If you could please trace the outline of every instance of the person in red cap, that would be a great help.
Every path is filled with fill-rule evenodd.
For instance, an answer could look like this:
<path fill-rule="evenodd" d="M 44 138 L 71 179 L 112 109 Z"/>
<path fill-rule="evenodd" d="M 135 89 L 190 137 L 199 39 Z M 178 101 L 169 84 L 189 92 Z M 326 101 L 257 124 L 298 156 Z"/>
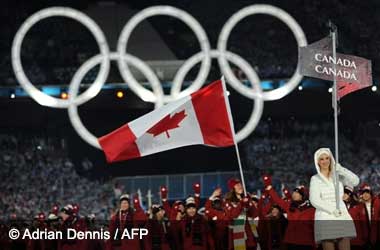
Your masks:
<path fill-rule="evenodd" d="M 224 203 L 221 197 L 222 196 L 222 192 L 221 188 L 216 188 L 205 204 L 205 215 L 209 222 L 211 234 L 213 238 L 215 245 L 215 250 L 228 250 L 228 236 L 229 230 L 228 232 L 230 222 L 225 213 L 224 208 Z"/>
<path fill-rule="evenodd" d="M 207 221 L 204 217 L 197 213 L 197 206 L 194 197 L 189 196 L 186 200 L 186 213 L 185 218 L 178 217 L 175 226 L 179 231 L 181 236 L 182 248 L 184 250 L 214 250 L 214 244 Z"/>
<path fill-rule="evenodd" d="M 380 226 L 379 222 L 380 212 L 380 202 L 379 198 L 373 195 L 372 189 L 369 184 L 365 183 L 361 185 L 360 190 L 360 199 L 361 201 L 364 205 L 366 209 L 365 211 L 366 213 L 366 218 L 367 222 L 370 226 L 370 236 L 369 234 L 370 242 L 371 244 L 373 249 L 380 249 Z"/>
<path fill-rule="evenodd" d="M 260 225 L 261 229 L 264 226 L 265 231 L 264 240 L 260 242 L 260 248 L 263 250 L 281 249 L 285 249 L 285 244 L 284 246 L 283 239 L 287 224 L 287 220 L 284 215 L 283 211 L 280 206 L 276 204 L 272 204 L 266 217 L 262 222 L 265 222 Z M 263 234 L 263 229 L 259 232 Z"/>
<path fill-rule="evenodd" d="M 366 183 L 365 183 L 361 185 L 360 190 L 360 196 L 361 202 L 365 205 L 368 219 L 370 222 L 373 215 L 371 211 L 372 211 L 373 201 L 372 194 L 372 190 L 370 186 Z"/>
<path fill-rule="evenodd" d="M 177 200 L 170 206 L 168 199 L 168 188 L 165 186 L 161 186 L 160 190 L 161 196 L 161 200 L 166 214 L 169 220 L 169 222 L 171 225 L 174 221 L 174 225 L 176 223 L 177 217 L 184 218 L 185 214 L 185 208 L 182 201 L 181 200 Z M 178 231 L 175 227 L 171 226 L 168 229 L 168 237 L 171 239 L 170 242 L 172 250 L 182 249 L 181 248 L 180 236 Z"/>
<path fill-rule="evenodd" d="M 77 232 L 85 232 L 87 229 L 85 221 L 75 214 L 74 214 L 72 205 L 69 204 L 62 208 L 60 213 L 59 215 L 62 219 L 62 224 L 61 231 L 62 231 L 64 235 L 64 239 L 59 241 L 58 242 L 58 249 L 63 250 L 87 250 L 87 240 L 73 239 L 68 239 L 65 235 L 69 228 L 73 229 Z"/>
<path fill-rule="evenodd" d="M 271 198 L 273 202 L 279 206 L 287 213 L 288 225 L 285 234 L 283 242 L 287 245 L 287 250 L 310 250 L 315 249 L 316 246 L 314 238 L 314 216 L 315 210 L 310 204 L 308 198 L 308 192 L 304 186 L 299 186 L 294 189 L 292 194 L 290 202 L 281 199 L 272 187 L 271 183 L 266 183 L 265 189 L 268 194 Z"/>
<path fill-rule="evenodd" d="M 345 202 L 347 209 L 353 208 L 359 204 L 358 197 L 355 195 L 354 190 L 351 186 L 345 186 L 344 188 L 343 201 Z"/>
<path fill-rule="evenodd" d="M 145 244 L 145 250 L 171 250 L 171 246 L 170 242 L 171 240 L 168 233 L 169 231 L 170 224 L 165 218 L 165 211 L 163 207 L 157 204 L 153 204 L 151 208 L 151 215 L 147 223 L 147 228 L 149 233 L 144 242 Z"/>
<path fill-rule="evenodd" d="M 354 222 L 357 236 L 351 240 L 351 250 L 364 250 L 369 248 L 369 225 L 368 221 L 366 217 L 366 208 L 364 204 L 359 202 L 358 201 L 354 193 L 354 189 L 349 186 L 344 186 L 344 192 L 343 199 L 350 214 Z"/>
<path fill-rule="evenodd" d="M 176 220 L 183 220 L 185 217 L 185 207 L 182 201 L 180 200 L 176 200 L 172 205 L 170 214 L 169 215 L 169 222 L 173 225 L 174 225 L 178 224 Z M 169 229 L 169 233 L 170 237 L 172 240 L 172 247 L 174 250 L 178 250 L 182 249 L 182 247 L 181 236 L 179 231 L 176 226 L 171 226 Z"/>
<path fill-rule="evenodd" d="M 55 210 L 51 210 L 53 211 L 48 215 L 46 223 L 47 223 L 47 230 L 53 232 L 55 232 L 59 230 L 60 221 L 59 220 L 58 214 L 52 213 L 56 211 Z M 58 250 L 58 244 L 59 240 L 58 239 L 55 239 L 51 240 L 45 240 L 45 246 L 46 250 Z"/>
<path fill-rule="evenodd" d="M 170 222 L 176 220 L 176 219 L 178 212 L 180 212 L 182 217 L 185 215 L 185 208 L 182 201 L 180 200 L 176 200 L 171 207 L 168 200 L 168 188 L 165 186 L 161 186 L 160 191 L 162 204 L 166 214 L 168 217 Z"/>
<path fill-rule="evenodd" d="M 133 197 L 133 201 L 134 209 L 130 205 L 130 198 L 128 194 L 124 194 L 119 198 L 120 206 L 119 210 L 112 216 L 109 227 L 109 230 L 111 238 L 106 243 L 106 250 L 130 250 L 128 249 L 138 250 L 143 249 L 143 244 L 137 236 L 132 239 L 126 239 L 128 238 L 121 239 L 122 232 L 127 229 L 130 233 L 131 228 L 139 228 L 143 225 L 141 224 L 146 222 L 147 218 L 145 213 L 141 207 L 137 195 Z M 115 233 L 118 232 L 117 236 L 115 240 Z"/>
<path fill-rule="evenodd" d="M 242 184 L 240 180 L 236 178 L 232 178 L 228 180 L 227 185 L 230 191 L 225 195 L 225 210 L 227 218 L 233 223 L 233 220 L 239 217 L 245 217 L 245 232 L 244 236 L 245 240 L 245 245 L 247 250 L 251 250 L 256 249 L 257 245 L 257 240 L 255 235 L 250 224 L 250 220 L 252 220 L 258 216 L 258 213 L 257 209 L 254 205 L 249 194 L 245 198 L 244 194 L 244 190 Z M 230 249 L 233 249 L 235 244 L 233 238 L 234 233 L 232 228 L 229 235 L 230 239 L 229 238 Z"/>

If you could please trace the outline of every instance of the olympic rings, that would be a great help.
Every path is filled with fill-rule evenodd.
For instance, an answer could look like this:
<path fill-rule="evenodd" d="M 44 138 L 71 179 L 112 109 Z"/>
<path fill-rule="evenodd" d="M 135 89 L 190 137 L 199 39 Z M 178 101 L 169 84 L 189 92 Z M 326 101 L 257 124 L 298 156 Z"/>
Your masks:
<path fill-rule="evenodd" d="M 44 9 L 35 13 L 24 22 L 16 34 L 12 47 L 12 65 L 17 79 L 26 92 L 36 101 L 42 105 L 55 108 L 67 108 L 70 120 L 77 133 L 88 143 L 96 148 L 100 148 L 97 138 L 83 125 L 78 114 L 77 107 L 93 98 L 99 93 L 107 78 L 110 67 L 110 60 L 116 60 L 122 77 L 134 93 L 145 101 L 154 102 L 156 108 L 168 102 L 188 95 L 202 87 L 210 70 L 212 58 L 217 58 L 221 70 L 229 84 L 238 92 L 248 98 L 254 100 L 254 106 L 249 121 L 237 134 L 237 142 L 242 141 L 254 131 L 261 117 L 265 100 L 277 100 L 287 95 L 298 85 L 302 78 L 298 70 L 299 65 L 290 80 L 283 86 L 274 90 L 262 92 L 259 79 L 254 69 L 240 56 L 226 50 L 228 38 L 234 26 L 242 19 L 250 15 L 259 14 L 267 14 L 278 18 L 287 25 L 295 36 L 298 46 L 306 46 L 307 42 L 304 33 L 299 25 L 287 12 L 270 5 L 259 4 L 246 7 L 234 14 L 227 22 L 223 28 L 218 41 L 217 50 L 212 50 L 206 33 L 197 20 L 185 11 L 169 6 L 156 6 L 147 8 L 139 12 L 128 21 L 122 31 L 117 44 L 117 52 L 110 52 L 105 36 L 99 27 L 90 17 L 79 11 L 64 7 L 53 7 Z M 100 54 L 94 56 L 85 62 L 74 75 L 69 86 L 69 98 L 64 100 L 47 95 L 36 88 L 26 76 L 21 63 L 21 45 L 26 34 L 33 25 L 43 19 L 55 16 L 64 16 L 78 21 L 88 28 L 93 35 L 100 49 Z M 139 23 L 147 18 L 159 15 L 165 15 L 178 18 L 192 29 L 200 43 L 201 51 L 188 59 L 180 68 L 174 77 L 170 95 L 165 95 L 160 82 L 154 72 L 145 62 L 126 52 L 129 38 L 133 30 Z M 95 80 L 87 90 L 78 95 L 80 83 L 87 72 L 100 63 L 100 70 Z M 181 91 L 181 87 L 185 77 L 192 67 L 201 61 L 201 68 L 196 78 L 189 87 Z M 152 91 L 145 88 L 135 79 L 129 68 L 129 63 L 140 70 L 152 86 Z M 235 77 L 229 65 L 229 61 L 241 68 L 251 83 L 252 87 L 247 87 Z"/>

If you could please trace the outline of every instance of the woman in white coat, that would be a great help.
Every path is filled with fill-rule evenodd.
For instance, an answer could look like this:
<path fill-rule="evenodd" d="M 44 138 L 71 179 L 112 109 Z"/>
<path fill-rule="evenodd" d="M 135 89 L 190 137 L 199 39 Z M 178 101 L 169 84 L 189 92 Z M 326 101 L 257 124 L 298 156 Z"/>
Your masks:
<path fill-rule="evenodd" d="M 321 243 L 324 250 L 334 250 L 336 242 L 337 243 L 339 250 L 350 250 L 350 238 L 354 238 L 356 235 L 356 230 L 352 218 L 348 212 L 343 200 L 344 188 L 344 184 L 355 188 L 359 183 L 359 178 L 353 173 L 339 164 L 335 164 L 335 160 L 329 148 L 321 148 L 315 152 L 314 157 L 315 166 L 317 171 L 316 175 L 312 176 L 310 183 L 310 203 L 316 208 L 315 217 L 315 239 L 317 243 Z M 336 168 L 339 184 L 339 211 L 336 207 L 335 176 L 335 168 Z"/>

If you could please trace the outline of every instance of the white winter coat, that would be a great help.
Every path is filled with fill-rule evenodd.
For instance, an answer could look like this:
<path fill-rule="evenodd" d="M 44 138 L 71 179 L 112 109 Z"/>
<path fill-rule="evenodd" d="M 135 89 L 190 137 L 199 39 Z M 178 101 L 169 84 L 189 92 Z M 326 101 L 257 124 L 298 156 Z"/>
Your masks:
<path fill-rule="evenodd" d="M 342 185 L 354 187 L 359 184 L 359 177 L 347 169 L 342 167 L 342 168 L 339 174 L 339 197 L 341 216 L 336 217 L 333 213 L 336 208 L 336 197 L 334 181 L 335 165 L 335 161 L 329 148 L 322 148 L 317 150 L 314 156 L 315 166 L 317 171 L 316 175 L 312 176 L 310 183 L 310 203 L 316 208 L 315 217 L 315 239 L 317 243 L 323 240 L 330 240 L 347 237 L 351 238 L 356 237 L 356 230 L 352 218 L 348 212 L 343 200 L 344 186 Z M 329 179 L 320 173 L 320 169 L 318 164 L 318 160 L 321 154 L 326 153 L 330 155 L 331 173 Z"/>

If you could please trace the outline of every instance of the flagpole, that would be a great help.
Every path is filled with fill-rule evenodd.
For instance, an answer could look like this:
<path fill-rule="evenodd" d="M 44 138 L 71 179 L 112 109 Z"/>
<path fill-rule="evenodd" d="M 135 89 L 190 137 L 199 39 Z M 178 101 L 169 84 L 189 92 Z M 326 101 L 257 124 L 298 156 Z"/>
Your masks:
<path fill-rule="evenodd" d="M 338 111 L 337 90 L 337 81 L 336 76 L 334 73 L 333 80 L 333 98 L 334 116 L 334 120 L 335 142 L 335 158 L 336 164 L 339 163 L 339 158 L 338 137 Z M 332 49 L 334 61 L 336 61 L 336 45 L 337 27 L 330 21 L 329 20 L 330 34 L 332 38 Z M 339 188 L 339 179 L 336 171 L 336 167 L 334 167 L 335 184 L 336 202 L 336 210 L 340 210 Z M 334 70 L 336 70 L 336 65 L 335 63 L 333 64 Z"/>
<path fill-rule="evenodd" d="M 235 148 L 236 153 L 239 167 L 241 181 L 242 183 L 244 194 L 245 197 L 247 194 L 245 182 L 243 172 L 240 156 L 235 134 L 235 130 L 230 105 L 228 96 L 225 82 L 225 78 L 223 75 L 221 79 L 222 83 L 223 89 L 226 105 L 227 111 L 229 118 L 231 126 L 231 130 L 233 137 Z"/>

